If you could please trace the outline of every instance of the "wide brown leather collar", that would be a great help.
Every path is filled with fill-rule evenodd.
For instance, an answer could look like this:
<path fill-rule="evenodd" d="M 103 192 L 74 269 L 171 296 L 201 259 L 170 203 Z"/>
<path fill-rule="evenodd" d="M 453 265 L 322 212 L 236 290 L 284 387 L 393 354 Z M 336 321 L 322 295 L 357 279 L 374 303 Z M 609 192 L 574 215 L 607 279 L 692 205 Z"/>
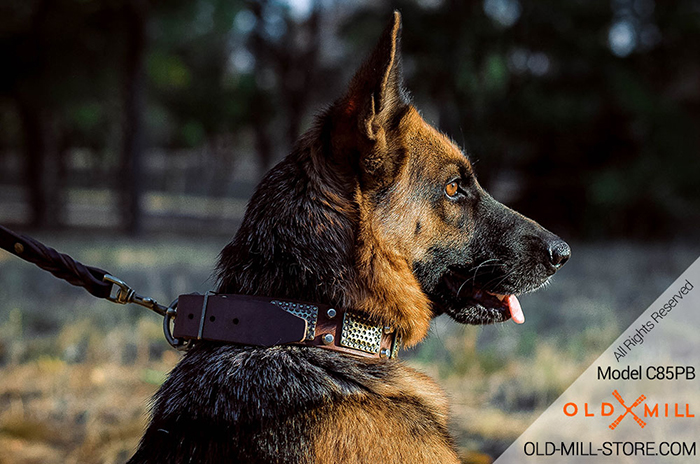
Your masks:
<path fill-rule="evenodd" d="M 314 346 L 357 356 L 380 358 L 395 358 L 401 345 L 401 338 L 392 327 L 385 327 L 374 323 L 361 313 L 327 305 L 293 300 L 243 295 L 206 293 L 206 295 L 190 294 L 180 296 L 177 305 L 173 336 L 181 340 L 205 340 L 245 345 L 268 346 L 291 344 Z"/>

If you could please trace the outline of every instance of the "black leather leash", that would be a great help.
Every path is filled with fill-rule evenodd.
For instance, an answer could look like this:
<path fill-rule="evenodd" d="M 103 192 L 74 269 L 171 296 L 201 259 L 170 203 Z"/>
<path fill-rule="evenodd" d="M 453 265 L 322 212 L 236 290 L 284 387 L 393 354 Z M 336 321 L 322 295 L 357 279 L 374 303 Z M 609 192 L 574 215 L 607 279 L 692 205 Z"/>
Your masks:
<path fill-rule="evenodd" d="M 28 236 L 19 234 L 0 225 L 0 247 L 20 258 L 34 264 L 73 285 L 85 288 L 91 295 L 120 304 L 133 303 L 150 309 L 163 317 L 163 329 L 166 340 L 176 349 L 185 350 L 198 340 L 205 340 L 246 345 L 265 346 L 296 344 L 319 347 L 357 356 L 384 358 L 394 358 L 402 344 L 400 338 L 392 328 L 375 325 L 361 314 L 350 310 L 336 309 L 327 305 L 286 299 L 282 300 L 266 297 L 214 293 L 181 295 L 167 307 L 148 297 L 141 296 L 122 280 L 99 268 L 84 265 Z"/>
<path fill-rule="evenodd" d="M 83 287 L 91 294 L 99 298 L 109 298 L 113 284 L 103 279 L 108 273 L 101 269 L 84 265 L 74 260 L 69 256 L 58 252 L 54 249 L 46 246 L 30 237 L 16 233 L 0 225 L 0 247 L 18 257 L 36 265 L 41 268 L 51 273 L 58 278 L 65 280 L 73 285 Z"/>
<path fill-rule="evenodd" d="M 58 278 L 85 289 L 94 296 L 120 304 L 134 303 L 147 308 L 163 316 L 167 313 L 168 307 L 158 304 L 155 300 L 139 295 L 124 282 L 99 268 L 85 265 L 64 254 L 57 251 L 28 236 L 16 233 L 0 225 L 0 248 L 5 250 L 24 260 L 34 264 Z"/>

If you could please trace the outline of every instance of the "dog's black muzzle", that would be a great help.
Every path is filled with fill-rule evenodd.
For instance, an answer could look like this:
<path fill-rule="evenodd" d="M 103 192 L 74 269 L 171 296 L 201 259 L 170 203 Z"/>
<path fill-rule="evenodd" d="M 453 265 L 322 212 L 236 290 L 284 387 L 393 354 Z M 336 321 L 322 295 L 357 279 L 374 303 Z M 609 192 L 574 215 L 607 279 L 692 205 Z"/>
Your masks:
<path fill-rule="evenodd" d="M 518 294 L 533 290 L 541 285 L 569 260 L 571 253 L 569 245 L 556 235 L 547 230 L 534 221 L 506 207 L 485 193 L 477 207 L 475 231 L 472 241 L 473 264 L 490 261 L 500 265 L 490 267 L 501 276 L 486 276 L 489 280 L 480 279 L 488 291 L 505 294 Z"/>
<path fill-rule="evenodd" d="M 458 322 L 469 324 L 486 324 L 505 321 L 511 317 L 511 310 L 504 297 L 518 295 L 538 289 L 547 283 L 551 276 L 567 262 L 571 254 L 570 245 L 535 222 L 501 204 L 484 192 L 473 205 L 471 225 L 473 232 L 468 243 L 462 248 L 436 247 L 432 249 L 429 258 L 414 264 L 414 272 L 431 298 L 435 315 L 446 313 Z"/>

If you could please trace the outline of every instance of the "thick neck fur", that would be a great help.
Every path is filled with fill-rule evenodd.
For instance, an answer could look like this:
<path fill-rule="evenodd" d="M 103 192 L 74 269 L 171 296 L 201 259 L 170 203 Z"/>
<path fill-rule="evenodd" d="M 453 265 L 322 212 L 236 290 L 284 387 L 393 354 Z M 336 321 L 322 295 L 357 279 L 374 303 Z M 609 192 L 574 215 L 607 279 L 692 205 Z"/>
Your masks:
<path fill-rule="evenodd" d="M 331 147 L 321 138 L 322 128 L 322 123 L 302 137 L 292 153 L 265 175 L 250 201 L 242 224 L 233 240 L 221 253 L 218 268 L 219 292 L 249 294 L 320 302 L 347 307 L 351 302 L 347 296 L 356 289 L 351 288 L 356 281 L 353 253 L 357 219 L 357 207 L 352 203 L 351 187 L 332 170 L 324 153 Z"/>
<path fill-rule="evenodd" d="M 381 324 L 393 324 L 402 335 L 407 345 L 413 345 L 425 336 L 431 315 L 430 304 L 411 271 L 411 265 L 382 241 L 371 218 L 373 206 L 361 191 L 355 168 L 337 160 L 348 155 L 338 150 L 338 137 L 332 138 L 331 116 L 327 113 L 319 119 L 319 124 L 303 136 L 293 152 L 266 175 L 251 199 L 242 224 L 234 239 L 221 253 L 218 268 L 219 292 L 257 295 L 323 303 L 364 312 Z"/>

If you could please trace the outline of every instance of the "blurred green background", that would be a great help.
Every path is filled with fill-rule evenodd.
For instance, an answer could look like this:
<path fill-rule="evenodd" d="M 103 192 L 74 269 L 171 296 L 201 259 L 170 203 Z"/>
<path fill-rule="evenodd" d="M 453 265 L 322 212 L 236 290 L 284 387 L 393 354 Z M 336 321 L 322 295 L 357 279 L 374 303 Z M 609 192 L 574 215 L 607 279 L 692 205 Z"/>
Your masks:
<path fill-rule="evenodd" d="M 427 342 L 401 356 L 440 381 L 453 399 L 453 429 L 466 462 L 490 462 L 700 254 L 697 232 L 700 214 L 700 1 L 608 0 L 581 1 L 525 0 L 419 0 L 398 2 L 311 0 L 240 1 L 234 0 L 4 0 L 0 8 L 0 224 L 26 232 L 88 264 L 105 268 L 163 303 L 183 292 L 210 290 L 217 253 L 235 232 L 256 182 L 267 169 L 289 152 L 294 141 L 312 122 L 314 113 L 338 97 L 396 7 L 403 13 L 403 60 L 407 86 L 426 119 L 447 133 L 470 154 L 481 183 L 498 199 L 535 219 L 572 243 L 573 257 L 548 289 L 522 297 L 526 326 L 463 327 L 439 317 Z M 0 463 L 108 463 L 125 461 L 135 447 L 144 425 L 147 400 L 179 356 L 163 341 L 158 318 L 140 308 L 113 307 L 4 253 L 0 254 Z"/>

